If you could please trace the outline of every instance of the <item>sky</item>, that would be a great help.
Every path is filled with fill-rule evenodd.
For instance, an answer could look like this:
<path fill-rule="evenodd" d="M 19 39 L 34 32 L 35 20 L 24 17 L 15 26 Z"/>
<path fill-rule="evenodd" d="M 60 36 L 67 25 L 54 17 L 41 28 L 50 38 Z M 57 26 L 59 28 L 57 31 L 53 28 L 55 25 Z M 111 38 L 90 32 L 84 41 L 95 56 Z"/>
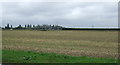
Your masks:
<path fill-rule="evenodd" d="M 91 26 L 98 27 L 118 27 L 118 3 L 116 2 L 5 2 L 0 5 L 0 7 L 2 11 L 0 11 L 2 16 L 0 16 L 1 19 L 2 17 L 2 26 L 4 26 L 9 23 L 9 24 L 13 24 L 11 25 L 16 26 L 20 24 L 24 26 L 26 24 L 30 24 L 34 25 L 41 24 L 39 25 L 45 24 L 49 24 L 54 25 L 52 24 L 59 25 L 60 25 L 64 27 L 78 27 L 76 28 L 85 27 L 93 27 Z"/>

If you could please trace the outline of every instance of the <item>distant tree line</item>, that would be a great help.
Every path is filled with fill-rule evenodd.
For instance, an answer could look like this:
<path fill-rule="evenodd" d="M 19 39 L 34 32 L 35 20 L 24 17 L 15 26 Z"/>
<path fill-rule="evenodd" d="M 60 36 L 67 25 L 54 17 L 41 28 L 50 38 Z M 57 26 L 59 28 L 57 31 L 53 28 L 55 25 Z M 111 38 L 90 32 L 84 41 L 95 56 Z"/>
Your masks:
<path fill-rule="evenodd" d="M 19 25 L 15 27 L 11 26 L 13 25 L 8 24 L 4 27 L 1 27 L 0 25 L 0 30 L 2 28 L 4 30 L 44 30 L 42 31 L 51 30 L 120 30 L 120 29 L 116 28 L 67 28 L 57 25 L 33 25 L 29 24 L 22 26 L 23 25 Z"/>
<path fill-rule="evenodd" d="M 22 26 L 23 25 L 19 25 L 16 27 L 11 26 L 13 25 L 8 24 L 3 28 L 1 28 L 7 30 L 8 29 L 13 30 L 14 29 L 21 30 L 25 29 L 32 30 L 63 30 L 61 29 L 65 27 L 63 27 L 58 25 L 33 25 L 29 24 Z"/>

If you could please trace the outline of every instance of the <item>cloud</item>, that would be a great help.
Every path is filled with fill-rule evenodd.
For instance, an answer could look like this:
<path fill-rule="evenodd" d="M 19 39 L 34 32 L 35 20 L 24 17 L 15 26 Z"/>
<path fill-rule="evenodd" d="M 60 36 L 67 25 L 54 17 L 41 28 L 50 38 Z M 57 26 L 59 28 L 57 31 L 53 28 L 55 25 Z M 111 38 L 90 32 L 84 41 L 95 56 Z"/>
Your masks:
<path fill-rule="evenodd" d="M 13 3 L 2 3 L 3 15 L 3 26 L 4 26 L 8 23 L 13 24 L 15 26 L 19 24 L 23 24 L 21 25 L 28 24 L 57 24 L 62 25 L 68 27 L 74 27 L 72 26 L 81 27 L 91 27 L 91 25 L 95 25 L 97 27 L 117 27 L 118 23 L 117 18 L 118 10 L 117 5 L 118 7 L 117 3 L 108 2 L 104 3 L 94 2 L 37 2 L 39 3 L 33 2 L 15 2 Z"/>

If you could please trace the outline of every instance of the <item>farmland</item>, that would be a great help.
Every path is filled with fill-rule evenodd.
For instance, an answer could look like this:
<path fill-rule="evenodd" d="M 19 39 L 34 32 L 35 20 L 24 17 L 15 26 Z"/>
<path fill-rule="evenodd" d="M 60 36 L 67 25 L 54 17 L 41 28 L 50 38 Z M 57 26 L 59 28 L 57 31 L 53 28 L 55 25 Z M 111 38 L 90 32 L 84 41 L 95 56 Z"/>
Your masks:
<path fill-rule="evenodd" d="M 117 59 L 118 49 L 118 32 L 116 31 L 90 31 L 75 30 L 77 31 L 70 30 L 64 31 L 66 30 L 54 31 L 42 31 L 24 30 L 11 30 L 13 31 L 7 30 L 3 30 L 2 33 L 2 47 L 4 50 L 8 50 L 25 51 L 30 51 L 42 53 L 51 53 L 62 54 L 77 57 L 83 56 L 87 57 L 102 58 L 110 58 Z"/>

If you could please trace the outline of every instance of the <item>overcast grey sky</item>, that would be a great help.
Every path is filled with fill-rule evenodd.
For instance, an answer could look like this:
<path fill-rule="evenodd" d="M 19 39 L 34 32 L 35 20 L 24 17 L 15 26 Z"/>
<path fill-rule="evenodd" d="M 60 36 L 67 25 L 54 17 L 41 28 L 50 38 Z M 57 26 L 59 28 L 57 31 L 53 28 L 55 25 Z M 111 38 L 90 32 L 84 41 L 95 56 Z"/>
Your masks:
<path fill-rule="evenodd" d="M 94 25 L 94 27 L 117 27 L 118 25 L 118 3 L 114 2 L 15 2 L 11 3 L 10 2 L 6 3 L 2 3 L 2 25 L 4 26 L 8 23 L 13 25 L 14 26 L 21 24 L 23 25 L 26 24 L 35 24 L 33 25 L 41 24 L 39 25 L 46 24 L 56 24 L 61 25 L 67 27 L 92 27 L 90 26 Z"/>

